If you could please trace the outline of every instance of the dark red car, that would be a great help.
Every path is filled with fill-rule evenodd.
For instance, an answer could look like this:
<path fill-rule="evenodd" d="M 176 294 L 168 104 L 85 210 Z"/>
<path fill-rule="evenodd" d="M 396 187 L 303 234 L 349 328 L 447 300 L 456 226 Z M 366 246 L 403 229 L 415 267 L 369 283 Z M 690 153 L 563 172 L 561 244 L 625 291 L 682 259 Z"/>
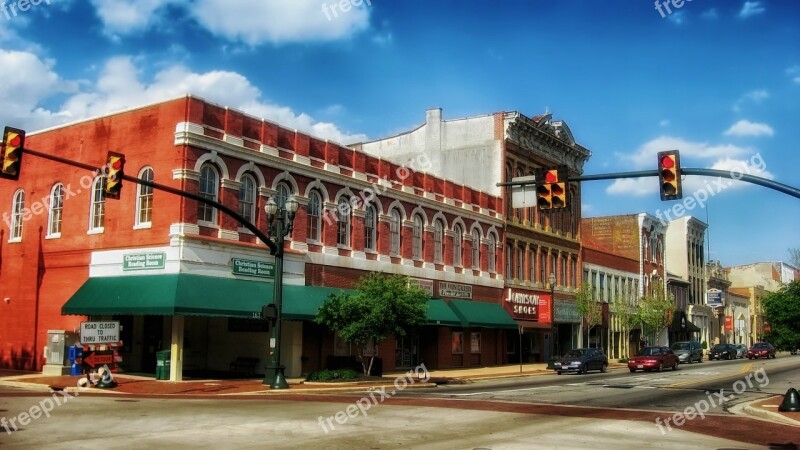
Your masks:
<path fill-rule="evenodd" d="M 648 371 L 653 370 L 660 372 L 665 368 L 672 368 L 672 370 L 677 370 L 678 362 L 678 356 L 668 347 L 654 346 L 652 347 L 644 347 L 640 353 L 628 361 L 628 368 L 632 373 L 638 370 Z"/>
<path fill-rule="evenodd" d="M 776 357 L 776 351 L 774 347 L 770 344 L 765 342 L 757 342 L 749 349 L 747 355 L 749 359 L 756 359 L 764 357 L 768 359 Z"/>

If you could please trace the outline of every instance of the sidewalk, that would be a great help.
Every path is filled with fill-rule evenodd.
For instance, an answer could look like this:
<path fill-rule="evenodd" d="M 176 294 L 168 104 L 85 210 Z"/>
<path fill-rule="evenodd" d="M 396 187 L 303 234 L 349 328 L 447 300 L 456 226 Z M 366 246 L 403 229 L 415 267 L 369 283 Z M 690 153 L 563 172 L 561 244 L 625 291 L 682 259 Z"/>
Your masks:
<path fill-rule="evenodd" d="M 117 388 L 107 389 L 94 388 L 87 390 L 76 387 L 80 376 L 65 376 L 45 377 L 38 373 L 18 374 L 0 373 L 0 386 L 19 387 L 28 391 L 47 392 L 51 390 L 65 390 L 69 392 L 88 392 L 102 394 L 123 394 L 149 396 L 172 395 L 190 396 L 194 395 L 206 396 L 265 395 L 272 393 L 318 393 L 361 390 L 370 387 L 391 386 L 397 377 L 406 376 L 407 372 L 393 372 L 384 374 L 383 378 L 359 382 L 306 382 L 301 378 L 288 380 L 289 390 L 273 390 L 263 384 L 263 379 L 217 379 L 189 380 L 180 382 L 158 381 L 151 376 L 143 376 L 124 374 L 114 374 L 114 379 L 118 384 Z M 510 365 L 461 369 L 434 370 L 429 372 L 430 378 L 427 383 L 420 380 L 411 385 L 418 388 L 433 387 L 437 384 L 454 383 L 466 383 L 472 380 L 505 378 L 545 374 L 552 374 L 553 370 L 547 370 L 545 362 L 535 364 L 523 364 L 521 373 L 519 365 Z M 612 363 L 611 368 L 627 367 L 623 364 Z"/>
<path fill-rule="evenodd" d="M 789 425 L 800 427 L 800 412 L 781 412 L 777 410 L 783 399 L 783 395 L 776 396 L 754 402 L 744 407 L 744 412 L 749 415 L 759 417 L 770 421 L 783 423 Z"/>

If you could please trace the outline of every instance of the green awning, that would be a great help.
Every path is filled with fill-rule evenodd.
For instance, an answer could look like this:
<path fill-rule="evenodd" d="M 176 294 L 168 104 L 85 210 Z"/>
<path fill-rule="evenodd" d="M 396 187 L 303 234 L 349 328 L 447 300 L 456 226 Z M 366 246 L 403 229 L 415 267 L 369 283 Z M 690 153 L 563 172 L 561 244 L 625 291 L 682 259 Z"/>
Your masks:
<path fill-rule="evenodd" d="M 251 318 L 258 317 L 264 304 L 272 303 L 274 284 L 257 281 L 183 274 L 107 277 L 90 278 L 62 307 L 62 315 L 184 315 Z M 320 306 L 330 293 L 337 293 L 340 289 L 320 287 L 283 285 L 283 318 L 290 320 L 312 320 Z"/>
<path fill-rule="evenodd" d="M 473 327 L 502 328 L 517 329 L 518 325 L 503 308 L 502 306 L 494 303 L 489 303 L 476 301 L 454 300 L 450 300 L 450 306 L 453 310 L 461 319 L 465 326 Z"/>
<path fill-rule="evenodd" d="M 456 327 L 462 327 L 462 321 L 446 303 L 443 299 L 429 299 L 428 304 L 427 317 L 429 325 L 440 325 Z"/>

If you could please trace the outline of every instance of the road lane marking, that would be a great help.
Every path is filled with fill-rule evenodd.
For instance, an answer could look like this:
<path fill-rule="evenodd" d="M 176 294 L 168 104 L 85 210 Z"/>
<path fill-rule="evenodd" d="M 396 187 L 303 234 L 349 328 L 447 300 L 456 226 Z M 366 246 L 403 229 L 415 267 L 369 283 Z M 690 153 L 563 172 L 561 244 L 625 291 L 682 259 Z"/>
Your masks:
<path fill-rule="evenodd" d="M 709 377 L 698 379 L 689 380 L 685 381 L 664 386 L 664 387 L 669 388 L 680 387 L 695 384 L 719 380 L 721 379 L 730 378 L 731 376 L 735 376 L 744 374 L 750 371 L 754 363 L 748 363 L 741 367 L 740 371 L 733 373 L 728 373 L 721 375 Z"/>
<path fill-rule="evenodd" d="M 561 386 L 542 386 L 538 387 L 524 388 L 505 390 L 489 391 L 482 392 L 466 393 L 442 393 L 442 395 L 459 396 L 472 396 L 477 395 L 496 394 L 512 392 L 516 392 L 533 390 L 550 389 L 559 387 Z"/>

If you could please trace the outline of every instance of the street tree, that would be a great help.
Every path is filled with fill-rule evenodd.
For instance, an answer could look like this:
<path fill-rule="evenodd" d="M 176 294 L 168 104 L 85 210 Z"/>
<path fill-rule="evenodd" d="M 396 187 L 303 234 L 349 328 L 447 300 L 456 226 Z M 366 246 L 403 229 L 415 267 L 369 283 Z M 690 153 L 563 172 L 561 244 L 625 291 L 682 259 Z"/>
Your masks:
<path fill-rule="evenodd" d="M 770 324 L 771 331 L 765 335 L 766 340 L 773 344 L 779 350 L 786 350 L 795 351 L 800 349 L 800 280 L 796 280 L 782 286 L 777 292 L 770 293 L 763 301 L 763 307 L 766 321 Z"/>
<path fill-rule="evenodd" d="M 627 337 L 637 324 L 641 323 L 639 319 L 639 306 L 635 296 L 625 289 L 621 294 L 616 297 L 610 306 L 610 310 L 614 315 L 619 323 L 622 336 L 625 336 L 625 343 L 629 342 Z M 628 353 L 626 357 L 631 358 L 630 349 L 626 344 L 624 347 Z"/>
<path fill-rule="evenodd" d="M 583 283 L 580 289 L 576 294 L 576 306 L 578 311 L 581 316 L 582 324 L 587 330 L 587 336 L 586 340 L 588 348 L 589 337 L 593 328 L 602 323 L 602 305 L 597 301 L 594 287 L 589 283 Z"/>
<path fill-rule="evenodd" d="M 355 344 L 365 377 L 370 375 L 378 348 L 378 344 L 392 334 L 398 337 L 408 335 L 415 327 L 425 324 L 428 294 L 418 286 L 409 285 L 408 278 L 400 275 L 385 275 L 375 271 L 357 281 L 354 294 L 343 293 L 332 294 L 319 309 L 315 321 L 327 326 L 346 342 Z M 365 360 L 365 349 L 370 354 L 369 361 Z"/>
<path fill-rule="evenodd" d="M 675 308 L 674 296 L 671 294 L 667 295 L 665 291 L 663 283 L 656 281 L 652 282 L 652 290 L 639 300 L 638 319 L 644 325 L 646 336 L 652 336 L 651 345 L 655 344 L 659 333 L 671 322 Z"/>

